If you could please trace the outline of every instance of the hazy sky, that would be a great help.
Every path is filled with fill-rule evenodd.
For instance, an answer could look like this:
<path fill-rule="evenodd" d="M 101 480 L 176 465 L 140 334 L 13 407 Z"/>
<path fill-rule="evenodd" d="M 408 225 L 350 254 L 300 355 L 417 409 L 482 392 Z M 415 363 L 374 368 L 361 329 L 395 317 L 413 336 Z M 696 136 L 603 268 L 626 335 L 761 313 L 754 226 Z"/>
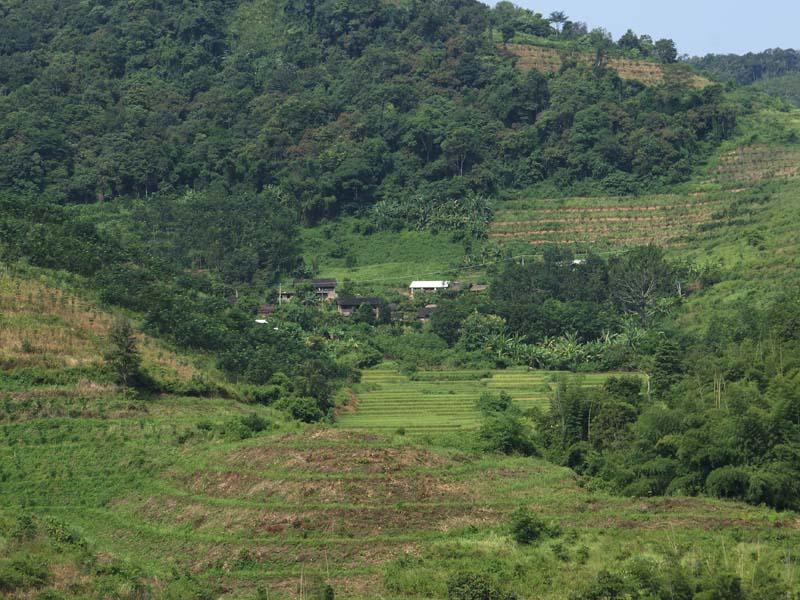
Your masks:
<path fill-rule="evenodd" d="M 602 27 L 610 31 L 616 39 L 630 27 L 639 34 L 647 33 L 656 39 L 666 36 L 675 40 L 680 53 L 699 55 L 710 53 L 743 53 L 778 47 L 800 49 L 800 0 L 761 0 L 757 2 L 746 2 L 739 0 L 511 0 L 516 4 L 547 15 L 554 10 L 564 11 L 571 19 L 586 22 L 590 28 Z"/>

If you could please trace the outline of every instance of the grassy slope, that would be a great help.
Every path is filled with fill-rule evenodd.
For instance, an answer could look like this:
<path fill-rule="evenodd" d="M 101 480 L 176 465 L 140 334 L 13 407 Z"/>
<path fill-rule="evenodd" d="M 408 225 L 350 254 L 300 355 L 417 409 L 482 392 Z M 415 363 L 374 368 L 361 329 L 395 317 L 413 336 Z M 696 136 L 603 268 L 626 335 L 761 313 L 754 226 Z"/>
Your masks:
<path fill-rule="evenodd" d="M 323 579 L 333 585 L 338 598 L 441 598 L 450 572 L 483 567 L 490 560 L 524 598 L 563 598 L 570 589 L 631 556 L 648 555 L 663 561 L 668 550 L 687 563 L 722 560 L 719 549 L 724 544 L 727 560 L 748 577 L 762 561 L 779 560 L 789 545 L 800 541 L 794 517 L 744 505 L 700 499 L 631 500 L 585 489 L 570 471 L 535 459 L 494 457 L 414 445 L 409 439 L 290 424 L 267 408 L 247 406 L 225 399 L 170 396 L 139 400 L 112 387 L 98 368 L 107 314 L 73 292 L 61 292 L 56 280 L 4 275 L 2 331 L 46 352 L 5 346 L 0 397 L 3 406 L 0 451 L 0 576 L 11 560 L 32 554 L 37 565 L 46 565 L 46 583 L 38 589 L 56 589 L 71 597 L 130 597 L 145 587 L 158 596 L 189 597 L 190 589 L 211 589 L 226 598 L 253 598 L 259 586 L 270 590 L 270 598 L 307 597 Z M 505 524 L 510 513 L 524 503 L 561 526 L 566 534 L 555 541 L 524 549 L 510 541 Z M 174 365 L 173 377 L 187 377 L 195 362 L 143 338 L 146 367 Z M 235 434 L 239 417 L 254 412 L 271 421 L 271 429 L 246 440 Z M 21 515 L 32 515 L 36 533 L 19 537 Z"/>
<path fill-rule="evenodd" d="M 763 111 L 743 124 L 743 135 L 728 142 L 708 167 L 712 174 L 727 154 L 737 153 L 744 158 L 733 166 L 740 179 L 727 184 L 743 188 L 752 188 L 763 184 L 772 194 L 768 203 L 751 207 L 745 214 L 721 221 L 719 227 L 694 237 L 679 251 L 674 251 L 673 256 L 719 267 L 723 275 L 722 281 L 688 300 L 684 323 L 691 326 L 699 325 L 709 309 L 726 311 L 744 302 L 758 307 L 785 290 L 795 288 L 800 282 L 800 237 L 797 233 L 797 217 L 800 204 L 800 180 L 797 169 L 800 164 L 800 158 L 794 158 L 794 170 L 786 177 L 786 155 L 800 157 L 800 145 L 795 141 L 800 135 L 800 110 L 787 112 Z M 753 146 L 767 149 L 766 156 L 776 156 L 776 164 L 772 166 L 753 160 L 742 150 Z"/>
<path fill-rule="evenodd" d="M 322 277 L 334 277 L 342 281 L 346 279 L 376 287 L 405 287 L 414 279 L 441 279 L 458 273 L 464 254 L 463 245 L 452 241 L 448 233 L 436 234 L 415 231 L 391 232 L 378 232 L 368 235 L 354 233 L 353 228 L 359 221 L 353 218 L 346 218 L 335 222 L 302 230 L 304 258 L 307 265 L 317 264 L 317 274 Z M 349 254 L 354 260 L 353 266 L 346 267 L 346 258 Z"/>

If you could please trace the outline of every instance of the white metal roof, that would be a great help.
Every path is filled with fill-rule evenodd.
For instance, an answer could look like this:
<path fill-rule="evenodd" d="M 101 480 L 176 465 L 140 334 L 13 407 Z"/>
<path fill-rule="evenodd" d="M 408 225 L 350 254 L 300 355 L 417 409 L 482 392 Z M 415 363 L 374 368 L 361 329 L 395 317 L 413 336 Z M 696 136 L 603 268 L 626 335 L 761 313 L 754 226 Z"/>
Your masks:
<path fill-rule="evenodd" d="M 450 281 L 413 281 L 409 287 L 412 289 L 441 289 L 449 287 Z"/>

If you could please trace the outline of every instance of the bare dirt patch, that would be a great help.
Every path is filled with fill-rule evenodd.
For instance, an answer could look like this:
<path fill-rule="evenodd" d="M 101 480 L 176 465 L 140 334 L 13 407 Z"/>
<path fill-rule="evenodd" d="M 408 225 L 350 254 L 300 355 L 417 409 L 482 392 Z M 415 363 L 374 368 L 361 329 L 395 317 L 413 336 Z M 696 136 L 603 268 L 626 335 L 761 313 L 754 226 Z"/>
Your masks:
<path fill-rule="evenodd" d="M 361 446 L 350 443 L 335 443 L 356 441 L 373 442 L 379 437 L 365 434 L 327 430 L 303 438 L 291 437 L 279 438 L 276 442 L 235 451 L 226 457 L 225 464 L 233 468 L 265 471 L 278 467 L 283 470 L 293 470 L 343 474 L 360 473 L 364 474 L 393 473 L 413 468 L 436 468 L 448 464 L 448 459 L 425 450 L 409 447 L 385 447 Z M 310 447 L 299 447 L 293 442 L 306 442 L 310 440 L 316 442 L 332 442 L 328 444 L 314 444 Z"/>

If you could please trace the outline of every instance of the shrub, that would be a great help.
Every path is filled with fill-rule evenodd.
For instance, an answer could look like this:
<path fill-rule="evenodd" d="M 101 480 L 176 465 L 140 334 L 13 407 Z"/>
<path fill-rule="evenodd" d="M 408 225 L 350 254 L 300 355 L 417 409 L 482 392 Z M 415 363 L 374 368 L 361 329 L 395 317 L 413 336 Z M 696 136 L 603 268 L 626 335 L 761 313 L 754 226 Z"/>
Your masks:
<path fill-rule="evenodd" d="M 37 532 L 36 524 L 33 518 L 30 514 L 24 514 L 19 516 L 16 525 L 12 534 L 13 539 L 20 541 L 25 541 L 33 539 Z"/>
<path fill-rule="evenodd" d="M 20 589 L 39 587 L 45 584 L 49 578 L 49 570 L 44 562 L 40 558 L 25 554 L 0 563 L 0 591 L 7 592 L 11 592 Z"/>
<path fill-rule="evenodd" d="M 518 544 L 527 545 L 531 544 L 550 535 L 550 530 L 547 524 L 543 520 L 530 510 L 524 507 L 520 507 L 511 516 L 510 528 L 512 537 Z"/>
<path fill-rule="evenodd" d="M 594 454 L 593 450 L 588 442 L 577 442 L 568 448 L 563 460 L 562 464 L 572 469 L 580 474 L 586 473 L 589 469 L 590 462 Z"/>
<path fill-rule="evenodd" d="M 447 596 L 448 600 L 515 600 L 516 597 L 512 594 L 501 589 L 499 585 L 488 576 L 481 573 L 457 573 L 450 578 L 447 585 Z"/>
<path fill-rule="evenodd" d="M 483 415 L 490 415 L 494 413 L 502 413 L 514 411 L 515 406 L 510 395 L 505 392 L 501 392 L 497 395 L 490 392 L 483 392 L 476 403 L 476 407 Z"/>
<path fill-rule="evenodd" d="M 209 588 L 192 578 L 186 577 L 173 580 L 167 584 L 162 593 L 162 597 L 166 600 L 210 600 L 216 596 Z"/>
<path fill-rule="evenodd" d="M 726 573 L 722 573 L 700 582 L 699 586 L 700 590 L 694 596 L 694 600 L 742 600 L 746 597 L 741 585 L 741 581 L 737 576 Z"/>
<path fill-rule="evenodd" d="M 267 420 L 253 413 L 252 414 L 237 418 L 232 419 L 224 424 L 221 428 L 220 432 L 223 436 L 239 440 L 247 439 L 260 432 L 266 430 L 271 427 L 271 423 Z"/>
<path fill-rule="evenodd" d="M 488 452 L 497 452 L 507 454 L 533 455 L 536 453 L 527 428 L 518 418 L 505 414 L 500 414 L 486 419 L 478 430 L 478 441 L 482 449 Z"/>
<path fill-rule="evenodd" d="M 587 589 L 582 592 L 571 595 L 571 600 L 606 600 L 627 598 L 628 588 L 625 581 L 622 576 L 605 571 L 601 571 Z"/>
<path fill-rule="evenodd" d="M 747 492 L 750 478 L 749 473 L 740 467 L 727 466 L 716 469 L 709 474 L 706 480 L 706 491 L 711 495 L 722 498 L 744 499 Z"/>
<path fill-rule="evenodd" d="M 758 471 L 751 474 L 749 480 L 745 500 L 752 504 L 765 504 L 781 510 L 786 509 L 793 509 L 799 506 L 800 489 L 795 472 L 790 465 L 776 465 L 771 471 Z"/>
<path fill-rule="evenodd" d="M 254 433 L 258 433 L 267 430 L 272 424 L 266 419 L 254 413 L 251 414 L 241 417 L 241 423 L 247 428 Z"/>
<path fill-rule="evenodd" d="M 297 397 L 293 396 L 284 398 L 276 403 L 275 407 L 286 411 L 294 418 L 302 422 L 311 423 L 319 421 L 324 417 L 324 413 L 315 399 L 307 397 Z"/>

